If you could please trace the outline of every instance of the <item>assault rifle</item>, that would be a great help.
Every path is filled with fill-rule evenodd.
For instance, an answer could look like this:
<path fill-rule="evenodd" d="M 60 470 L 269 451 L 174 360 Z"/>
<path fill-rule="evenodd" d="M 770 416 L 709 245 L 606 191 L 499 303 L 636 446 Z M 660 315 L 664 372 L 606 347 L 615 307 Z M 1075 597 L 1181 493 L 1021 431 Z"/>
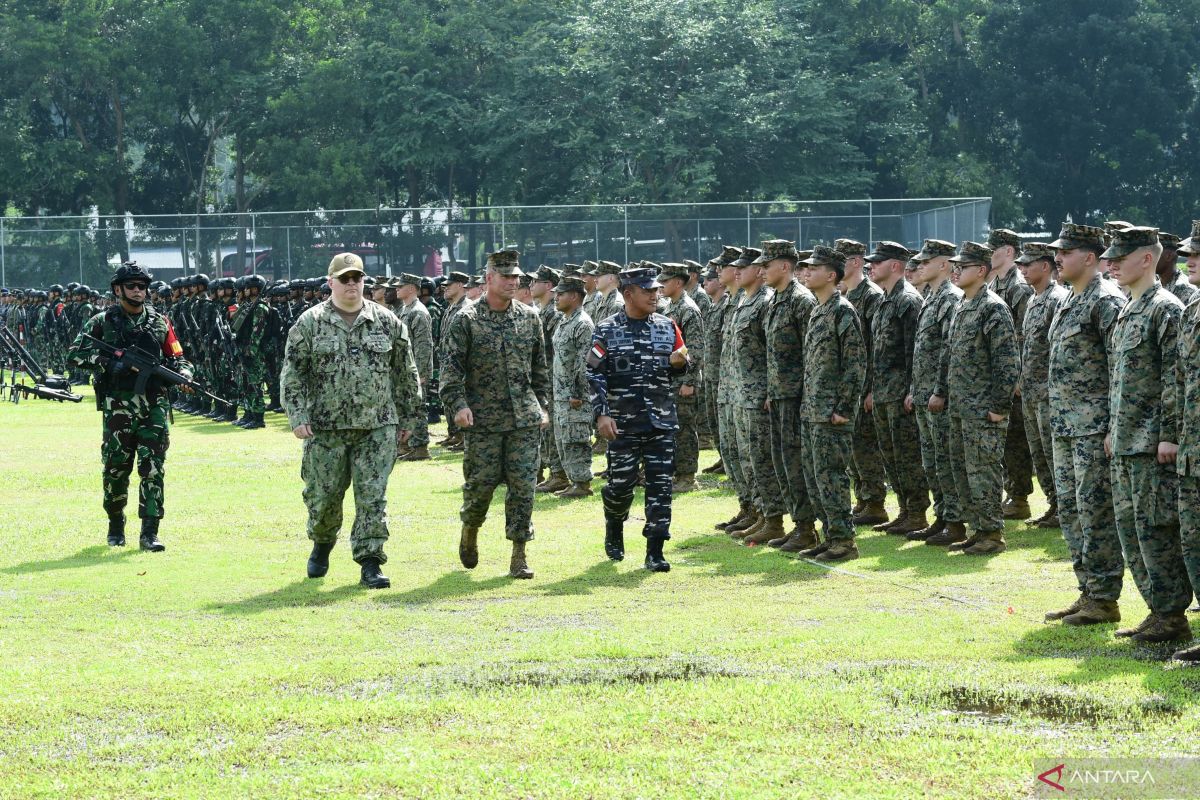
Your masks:
<path fill-rule="evenodd" d="M 231 403 L 210 392 L 205 386 L 190 378 L 163 365 L 161 358 L 134 346 L 118 348 L 85 332 L 81 335 L 88 340 L 99 352 L 113 361 L 111 368 L 118 373 L 128 369 L 138 374 L 134 389 L 135 394 L 144 395 L 150 378 L 156 378 L 167 386 L 181 386 L 227 406 Z"/>

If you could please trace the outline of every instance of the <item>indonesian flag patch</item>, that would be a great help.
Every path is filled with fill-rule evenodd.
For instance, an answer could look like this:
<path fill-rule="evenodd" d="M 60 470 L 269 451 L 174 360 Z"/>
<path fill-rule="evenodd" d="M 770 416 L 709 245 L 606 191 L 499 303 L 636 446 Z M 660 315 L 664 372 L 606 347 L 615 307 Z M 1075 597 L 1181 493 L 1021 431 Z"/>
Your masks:
<path fill-rule="evenodd" d="M 164 356 L 177 358 L 183 356 L 183 350 L 176 336 L 170 320 L 167 320 L 167 335 L 164 341 L 162 348 Z"/>
<path fill-rule="evenodd" d="M 606 351 L 602 343 L 598 341 L 593 344 L 589 352 L 586 360 L 587 366 L 593 369 L 597 368 L 604 359 Z"/>

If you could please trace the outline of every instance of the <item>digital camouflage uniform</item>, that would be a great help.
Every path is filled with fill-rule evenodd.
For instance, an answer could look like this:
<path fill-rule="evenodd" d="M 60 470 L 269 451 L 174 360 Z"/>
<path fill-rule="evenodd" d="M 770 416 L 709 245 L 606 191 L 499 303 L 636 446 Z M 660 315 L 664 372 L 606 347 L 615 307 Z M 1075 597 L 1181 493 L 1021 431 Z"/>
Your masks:
<path fill-rule="evenodd" d="M 186 360 L 168 318 L 147 306 L 134 316 L 127 315 L 118 303 L 89 319 L 72 346 L 68 359 L 69 366 L 94 372 L 98 406 L 102 412 L 103 507 L 110 518 L 120 517 L 126 507 L 130 476 L 136 459 L 140 481 L 138 514 L 141 519 L 161 519 L 164 515 L 164 487 L 165 459 L 169 444 L 169 403 L 165 390 L 151 379 L 143 396 L 135 393 L 137 374 L 130 371 L 117 377 L 105 369 L 106 360 L 82 335 L 83 331 L 118 348 L 135 346 L 148 353 L 162 356 L 164 366 L 190 377 L 192 367 Z"/>
<path fill-rule="evenodd" d="M 750 507 L 753 503 L 753 493 L 743 469 L 743 454 L 740 450 L 737 433 L 737 420 L 741 399 L 732 329 L 737 306 L 743 294 L 739 289 L 733 296 L 727 297 L 722 307 L 719 344 L 720 352 L 718 363 L 719 376 L 717 388 L 717 397 L 720 453 L 728 480 L 738 497 L 740 505 Z"/>
<path fill-rule="evenodd" d="M 535 306 L 538 311 L 542 326 L 545 343 L 547 363 L 551 368 L 550 394 L 548 407 L 549 423 L 542 432 L 540 468 L 549 468 L 551 475 L 562 473 L 564 469 L 557 441 L 557 428 L 555 421 L 557 410 L 555 399 L 555 382 L 553 374 L 553 367 L 555 359 L 554 336 L 564 316 L 556 308 L 553 291 L 547 293 L 545 305 Z M 590 412 L 588 415 L 588 433 L 585 439 L 590 438 Z M 579 395 L 580 400 L 586 400 L 586 395 Z M 590 455 L 589 457 L 589 478 L 590 476 Z M 537 280 L 545 279 L 538 276 Z M 580 358 L 582 365 L 582 354 Z"/>
<path fill-rule="evenodd" d="M 448 332 L 455 316 L 468 305 L 465 294 L 455 303 L 447 305 L 442 315 L 441 326 L 437 342 L 439 370 L 439 402 L 441 402 L 440 393 L 442 366 L 445 362 L 445 355 L 448 336 Z M 453 420 L 453 414 L 449 413 L 443 403 L 443 412 L 446 413 L 448 434 L 453 435 L 459 432 Z M 464 275 L 459 272 L 459 276 Z"/>
<path fill-rule="evenodd" d="M 585 361 L 593 340 L 594 324 L 581 307 L 557 322 L 553 336 L 553 433 L 559 461 L 569 480 L 573 482 L 589 482 L 592 477 L 592 458 L 590 440 L 594 426 L 588 379 Z M 570 399 L 582 400 L 580 408 L 571 408 Z"/>
<path fill-rule="evenodd" d="M 738 451 L 740 455 L 742 471 L 755 508 L 766 518 L 776 517 L 788 512 L 787 506 L 772 458 L 770 416 L 765 406 L 768 396 L 767 354 L 765 319 L 768 304 L 773 294 L 772 290 L 763 283 L 754 294 L 742 296 L 734 311 L 731 329 L 725 344 L 733 348 L 738 401 L 735 421 Z"/>
<path fill-rule="evenodd" d="M 663 313 L 675 323 L 682 333 L 687 348 L 692 367 L 672 380 L 679 426 L 676 436 L 675 473 L 680 476 L 694 476 L 698 469 L 700 425 L 703 412 L 701 391 L 703 386 L 702 371 L 704 352 L 704 327 L 700 309 L 685 290 L 678 299 L 670 302 Z M 669 268 L 663 271 L 662 277 L 687 277 L 686 267 L 681 275 L 671 272 Z M 684 386 L 692 386 L 693 394 L 689 397 L 684 397 L 679 393 Z"/>
<path fill-rule="evenodd" d="M 1185 308 L 1179 323 L 1179 352 L 1176 370 L 1179 433 L 1176 469 L 1179 476 L 1179 508 L 1182 555 L 1193 591 L 1200 586 L 1200 295 Z"/>
<path fill-rule="evenodd" d="M 505 502 L 505 529 L 508 540 L 524 542 L 533 539 L 532 512 L 540 455 L 541 427 L 550 390 L 543 329 L 537 311 L 514 300 L 505 310 L 492 310 L 485 295 L 456 314 L 447 333 L 445 357 L 442 368 L 441 395 L 448 414 L 453 416 L 466 407 L 472 410 L 474 426 L 463 429 L 465 443 L 463 501 L 460 518 L 466 526 L 482 527 L 495 489 L 503 482 L 507 487 Z"/>
<path fill-rule="evenodd" d="M 883 504 L 886 495 L 884 460 L 881 453 L 873 414 L 866 412 L 860 407 L 855 424 L 851 468 L 856 499 L 863 504 Z M 873 332 L 874 320 L 883 297 L 882 289 L 865 277 L 858 285 L 845 294 L 846 299 L 853 305 L 859 318 L 868 357 L 866 385 L 870 385 L 873 378 Z"/>
<path fill-rule="evenodd" d="M 423 390 L 432 385 L 434 365 L 434 344 L 430 311 L 415 297 L 411 302 L 404 304 L 401 320 L 407 327 L 414 358 Z M 416 422 L 410 439 L 408 443 L 411 448 L 427 447 L 429 443 L 428 415 L 420 415 Z"/>
<path fill-rule="evenodd" d="M 268 348 L 271 343 L 269 325 L 273 318 L 265 297 L 261 293 L 259 299 L 241 306 L 230 324 L 241 359 L 240 384 L 237 395 L 249 414 L 261 414 L 266 411 L 263 396 L 263 387 L 267 380 Z"/>
<path fill-rule="evenodd" d="M 1022 403 L 1013 403 L 1006 436 L 1004 458 L 1005 488 L 1010 498 L 1027 498 L 1032 492 L 1033 463 L 1026 431 Z M 1018 355 L 1023 351 L 1023 328 L 1028 304 L 1034 292 L 1015 265 L 1005 276 L 991 281 L 991 288 L 1001 299 L 1010 310 L 1016 337 Z M 1000 231 L 993 231 L 993 240 L 1013 243 L 1002 236 L 996 238 Z M 1019 248 L 1019 238 L 1014 245 Z"/>
<path fill-rule="evenodd" d="M 720 449 L 719 430 L 719 416 L 717 402 L 717 393 L 720 379 L 719 370 L 722 337 L 721 328 L 724 317 L 724 310 L 729 304 L 728 293 L 723 293 L 719 300 L 710 302 L 709 307 L 701 312 L 705 331 L 704 340 L 704 362 L 707 366 L 704 375 L 704 390 L 703 395 L 708 427 L 719 453 Z"/>
<path fill-rule="evenodd" d="M 385 564 L 384 545 L 389 536 L 386 517 L 386 488 L 395 461 L 397 429 L 410 429 L 422 411 L 418 375 L 406 329 L 400 321 L 384 307 L 367 300 L 351 327 L 342 319 L 329 299 L 303 312 L 288 334 L 281 380 L 282 400 L 291 428 L 310 424 L 313 436 L 305 440 L 301 473 L 305 484 L 303 496 L 308 512 L 307 536 L 316 543 L 335 542 L 343 521 L 343 499 L 349 484 L 354 483 L 355 518 L 351 533 L 352 558 L 359 563 L 371 558 Z"/>
<path fill-rule="evenodd" d="M 1163 283 L 1163 288 L 1180 300 L 1185 307 L 1200 293 L 1196 288 L 1188 282 L 1187 276 L 1177 270 L 1169 282 Z"/>
<path fill-rule="evenodd" d="M 1069 290 L 1052 281 L 1045 290 L 1031 297 L 1025 311 L 1022 341 L 1021 403 L 1023 410 L 1023 419 L 1030 455 L 1039 483 L 1052 511 L 1058 508 L 1053 469 L 1053 441 L 1048 390 L 1048 376 L 1050 353 L 1049 328 L 1058 309 L 1070 294 Z"/>

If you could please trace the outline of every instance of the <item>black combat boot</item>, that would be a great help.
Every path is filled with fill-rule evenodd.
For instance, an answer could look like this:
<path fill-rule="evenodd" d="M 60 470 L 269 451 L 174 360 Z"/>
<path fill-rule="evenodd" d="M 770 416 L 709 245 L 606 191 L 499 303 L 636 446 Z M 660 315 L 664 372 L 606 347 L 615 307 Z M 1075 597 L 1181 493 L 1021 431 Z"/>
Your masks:
<path fill-rule="evenodd" d="M 247 410 L 243 412 L 242 417 L 232 424 L 237 427 L 246 428 L 250 423 L 253 415 Z"/>
<path fill-rule="evenodd" d="M 670 571 L 670 565 L 665 559 L 663 553 L 663 547 L 665 540 L 662 538 L 655 537 L 646 539 L 646 556 L 644 564 L 645 569 L 654 572 L 660 572 L 664 573 Z"/>
<path fill-rule="evenodd" d="M 264 414 L 256 412 L 254 413 L 248 413 L 249 421 L 241 427 L 247 430 L 265 428 Z"/>
<path fill-rule="evenodd" d="M 606 531 L 604 545 L 605 552 L 610 560 L 619 562 L 624 559 L 623 522 L 618 520 L 606 519 Z"/>
<path fill-rule="evenodd" d="M 361 577 L 360 584 L 371 589 L 379 589 L 390 588 L 390 580 L 382 574 L 379 559 L 368 558 L 361 561 Z"/>
<path fill-rule="evenodd" d="M 114 516 L 110 516 L 108 525 L 107 544 L 111 547 L 122 547 L 126 545 L 125 532 L 125 526 L 126 518 L 123 514 Z"/>
<path fill-rule="evenodd" d="M 327 574 L 329 566 L 329 556 L 336 542 L 315 542 L 307 564 L 307 574 L 309 578 L 318 578 L 323 577 Z"/>
<path fill-rule="evenodd" d="M 236 405 L 229 404 L 222 407 L 222 414 L 215 420 L 219 422 L 235 423 L 238 418 Z"/>
<path fill-rule="evenodd" d="M 141 521 L 141 532 L 139 541 L 140 549 L 145 551 L 154 552 L 160 552 L 165 551 L 165 546 L 158 539 L 158 531 L 160 520 L 157 518 L 143 518 Z"/>

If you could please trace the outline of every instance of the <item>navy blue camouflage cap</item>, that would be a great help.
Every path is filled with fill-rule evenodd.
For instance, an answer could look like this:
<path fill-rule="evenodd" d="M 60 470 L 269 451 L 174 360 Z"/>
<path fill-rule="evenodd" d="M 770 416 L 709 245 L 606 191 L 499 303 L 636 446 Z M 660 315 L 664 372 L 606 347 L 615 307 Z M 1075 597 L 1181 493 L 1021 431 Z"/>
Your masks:
<path fill-rule="evenodd" d="M 1090 247 L 1102 250 L 1107 246 L 1105 232 L 1103 228 L 1072 223 L 1064 223 L 1056 240 L 1049 245 L 1059 250 L 1070 250 L 1082 247 Z"/>
<path fill-rule="evenodd" d="M 877 244 L 873 253 L 865 258 L 866 262 L 877 263 L 889 260 L 897 260 L 906 261 L 913 257 L 914 253 L 902 244 L 892 241 L 880 241 Z"/>
<path fill-rule="evenodd" d="M 1044 260 L 1055 261 L 1056 250 L 1047 243 L 1043 242 L 1025 242 L 1022 246 L 1021 254 L 1017 257 L 1016 263 L 1026 265 L 1038 260 Z"/>
<path fill-rule="evenodd" d="M 521 273 L 519 261 L 519 253 L 512 249 L 504 249 L 487 255 L 486 268 L 506 277 L 519 276 Z"/>
<path fill-rule="evenodd" d="M 644 268 L 639 268 L 624 270 L 619 273 L 619 283 L 620 287 L 633 286 L 637 286 L 644 289 L 650 289 L 661 288 L 662 284 L 658 282 L 656 271 L 652 268 Z"/>
<path fill-rule="evenodd" d="M 1021 240 L 1019 235 L 1015 231 L 1005 228 L 998 228 L 991 231 L 988 238 L 987 245 L 994 249 L 1004 246 L 1011 246 L 1019 250 L 1021 245 Z"/>
<path fill-rule="evenodd" d="M 1179 253 L 1187 256 L 1200 254 L 1200 220 L 1194 220 L 1189 237 L 1181 242 L 1179 249 Z"/>
<path fill-rule="evenodd" d="M 956 246 L 952 243 L 948 241 L 937 239 L 925 239 L 922 248 L 913 258 L 919 262 L 923 262 L 942 257 L 953 256 L 956 250 Z"/>
<path fill-rule="evenodd" d="M 961 243 L 955 256 L 949 260 L 953 263 L 963 265 L 983 264 L 990 266 L 993 249 L 985 244 L 967 240 Z"/>
<path fill-rule="evenodd" d="M 1151 227 L 1140 227 L 1135 226 L 1112 232 L 1112 244 L 1101 254 L 1100 258 L 1110 260 L 1122 258 L 1140 249 L 1153 246 L 1158 243 L 1159 229 Z"/>

